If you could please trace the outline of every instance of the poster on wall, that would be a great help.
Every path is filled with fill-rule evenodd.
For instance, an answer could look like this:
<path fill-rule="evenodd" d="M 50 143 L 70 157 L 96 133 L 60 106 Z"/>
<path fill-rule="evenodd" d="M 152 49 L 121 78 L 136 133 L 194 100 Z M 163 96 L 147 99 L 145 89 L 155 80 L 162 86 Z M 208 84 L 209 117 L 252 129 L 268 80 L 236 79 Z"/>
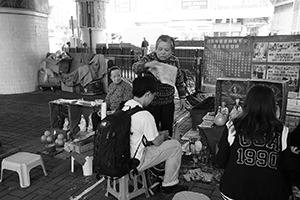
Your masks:
<path fill-rule="evenodd" d="M 299 66 L 285 65 L 268 65 L 267 68 L 267 75 L 266 79 L 273 80 L 281 81 L 288 80 L 289 87 L 290 86 L 298 86 L 299 76 Z"/>
<path fill-rule="evenodd" d="M 257 62 L 265 62 L 267 58 L 267 53 L 268 43 L 264 42 L 257 42 L 259 43 L 254 43 L 254 47 L 252 61 Z"/>
<path fill-rule="evenodd" d="M 204 46 L 204 61 L 202 79 L 204 85 L 206 84 L 215 85 L 217 78 L 234 78 L 257 79 L 279 80 L 282 81 L 287 80 L 291 90 L 295 89 L 299 87 L 300 49 L 300 35 L 283 35 L 281 36 L 265 36 L 243 37 L 205 37 Z"/>
<path fill-rule="evenodd" d="M 300 42 L 271 42 L 273 43 L 269 43 L 268 54 L 268 62 L 281 62 L 279 63 L 286 62 L 292 62 L 296 63 L 300 61 Z"/>
<path fill-rule="evenodd" d="M 266 79 L 267 67 L 266 65 L 256 64 L 254 65 L 252 65 L 252 73 L 251 78 L 254 79 Z"/>
<path fill-rule="evenodd" d="M 217 38 L 207 39 L 206 42 L 204 54 L 205 58 L 205 65 L 206 65 L 204 73 L 204 82 L 212 84 L 216 84 L 216 79 L 220 77 L 230 77 L 249 78 L 251 74 L 251 64 L 252 48 L 249 44 L 249 40 L 246 38 L 229 37 L 231 38 Z"/>

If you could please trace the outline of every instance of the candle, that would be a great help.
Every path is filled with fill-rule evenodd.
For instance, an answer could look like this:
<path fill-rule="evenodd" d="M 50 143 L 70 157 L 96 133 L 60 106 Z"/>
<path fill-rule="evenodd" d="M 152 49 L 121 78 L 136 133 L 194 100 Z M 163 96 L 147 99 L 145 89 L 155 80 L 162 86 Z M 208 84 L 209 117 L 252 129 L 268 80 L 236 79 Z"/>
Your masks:
<path fill-rule="evenodd" d="M 104 119 L 106 117 L 107 107 L 107 103 L 105 102 L 104 101 L 101 105 L 101 119 Z"/>

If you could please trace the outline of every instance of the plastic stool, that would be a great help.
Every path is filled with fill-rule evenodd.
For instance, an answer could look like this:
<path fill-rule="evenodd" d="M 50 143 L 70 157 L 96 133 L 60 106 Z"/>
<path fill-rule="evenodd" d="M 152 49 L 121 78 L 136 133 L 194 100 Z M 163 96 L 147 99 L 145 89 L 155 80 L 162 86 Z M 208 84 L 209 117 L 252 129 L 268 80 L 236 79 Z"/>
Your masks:
<path fill-rule="evenodd" d="M 129 200 L 142 194 L 145 193 L 147 199 L 149 196 L 145 173 L 144 171 L 138 173 L 138 175 L 135 175 L 130 179 L 128 174 L 116 180 L 111 180 L 109 177 L 107 180 L 107 190 L 105 195 L 108 196 L 109 193 L 116 197 L 119 200 Z M 131 193 L 129 190 L 129 181 L 133 182 L 133 190 Z"/>
<path fill-rule="evenodd" d="M 19 176 L 20 186 L 23 188 L 30 186 L 30 170 L 37 166 L 41 165 L 43 169 L 44 175 L 47 176 L 47 173 L 41 156 L 36 154 L 24 152 L 19 152 L 3 159 L 2 164 L 0 182 L 2 182 L 3 174 L 3 170 L 5 169 L 17 172 Z"/>

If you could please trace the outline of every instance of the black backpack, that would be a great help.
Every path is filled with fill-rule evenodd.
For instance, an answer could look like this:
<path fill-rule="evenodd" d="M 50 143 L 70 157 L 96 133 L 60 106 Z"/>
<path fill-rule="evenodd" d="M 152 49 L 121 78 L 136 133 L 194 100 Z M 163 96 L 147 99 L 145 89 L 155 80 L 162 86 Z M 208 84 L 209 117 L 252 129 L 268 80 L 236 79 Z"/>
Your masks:
<path fill-rule="evenodd" d="M 97 179 L 100 179 L 100 175 L 102 175 L 115 179 L 119 178 L 129 173 L 133 168 L 135 172 L 137 172 L 136 168 L 139 164 L 139 160 L 135 158 L 131 158 L 130 149 L 130 135 L 132 134 L 130 129 L 131 127 L 131 116 L 139 111 L 143 110 L 141 107 L 137 106 L 126 111 L 118 110 L 112 114 L 105 117 L 98 125 L 95 133 L 94 146 L 93 169 L 96 174 Z M 135 155 L 138 150 L 137 148 Z M 138 148 L 140 147 L 139 143 Z"/>

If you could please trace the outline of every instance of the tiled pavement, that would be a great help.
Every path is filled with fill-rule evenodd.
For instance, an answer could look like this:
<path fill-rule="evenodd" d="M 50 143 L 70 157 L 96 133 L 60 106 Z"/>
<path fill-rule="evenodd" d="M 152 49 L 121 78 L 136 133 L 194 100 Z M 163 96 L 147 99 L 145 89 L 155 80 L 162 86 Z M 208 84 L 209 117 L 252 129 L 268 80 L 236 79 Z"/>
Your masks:
<path fill-rule="evenodd" d="M 19 151 L 24 151 L 36 153 L 42 152 L 42 155 L 48 174 L 47 178 L 43 174 L 40 166 L 31 170 L 30 174 L 31 180 L 31 185 L 27 188 L 20 188 L 19 179 L 17 173 L 5 170 L 3 180 L 0 184 L 0 199 L 7 200 L 46 200 L 57 199 L 61 200 L 72 199 L 116 199 L 112 196 L 104 197 L 106 186 L 104 182 L 98 185 L 85 195 L 81 196 L 84 191 L 97 182 L 94 175 L 86 177 L 82 175 L 82 170 L 79 164 L 75 161 L 75 173 L 70 172 L 70 157 L 66 152 L 62 152 L 52 157 L 48 155 L 43 154 L 44 146 L 40 141 L 40 137 L 45 131 L 50 129 L 49 109 L 48 102 L 59 98 L 72 99 L 84 98 L 86 100 L 91 100 L 104 98 L 104 95 L 97 95 L 91 96 L 59 91 L 38 91 L 24 94 L 0 95 L 0 140 L 3 146 L 0 152 L 0 159 L 1 159 L 12 153 Z M 191 190 L 203 193 L 214 199 L 220 199 L 216 187 L 206 184 L 192 182 L 186 183 L 182 180 L 182 184 L 188 184 Z M 191 128 L 191 119 L 188 111 L 180 111 L 176 107 L 176 118 L 181 135 Z M 167 200 L 172 199 L 172 196 L 165 196 L 160 193 L 147 199 L 158 199 Z M 144 194 L 135 199 L 146 199 Z"/>
<path fill-rule="evenodd" d="M 11 153 L 18 151 L 24 151 L 36 153 L 43 152 L 45 146 L 40 143 L 40 137 L 45 130 L 49 130 L 50 126 L 48 102 L 59 98 L 72 99 L 84 98 L 86 100 L 102 99 L 105 95 L 85 96 L 79 94 L 60 91 L 37 91 L 32 93 L 8 95 L 0 95 L 0 140 L 3 147 L 0 153 L 0 160 Z M 20 188 L 19 179 L 17 173 L 5 170 L 3 180 L 0 184 L 0 200 L 52 200 L 57 199 L 61 200 L 72 199 L 87 199 L 91 200 L 98 199 L 115 199 L 113 196 L 105 197 L 106 186 L 104 182 L 101 183 L 85 195 L 81 195 L 91 186 L 94 185 L 97 181 L 94 175 L 86 177 L 82 175 L 82 170 L 80 165 L 75 162 L 75 173 L 70 172 L 70 157 L 66 152 L 62 152 L 54 156 L 42 155 L 48 174 L 47 178 L 44 176 L 40 166 L 31 170 L 30 174 L 31 180 L 31 185 L 27 188 Z M 221 200 L 217 186 L 212 184 L 207 184 L 200 182 L 186 182 L 181 177 L 181 183 L 188 185 L 191 191 L 193 191 L 206 194 L 212 200 Z M 177 107 L 176 114 L 176 118 L 181 135 L 191 128 L 191 120 L 188 111 L 179 111 Z M 158 192 L 156 195 L 147 199 L 150 199 L 172 200 L 172 196 L 165 196 Z M 146 199 L 144 194 L 134 199 L 139 200 Z"/>

